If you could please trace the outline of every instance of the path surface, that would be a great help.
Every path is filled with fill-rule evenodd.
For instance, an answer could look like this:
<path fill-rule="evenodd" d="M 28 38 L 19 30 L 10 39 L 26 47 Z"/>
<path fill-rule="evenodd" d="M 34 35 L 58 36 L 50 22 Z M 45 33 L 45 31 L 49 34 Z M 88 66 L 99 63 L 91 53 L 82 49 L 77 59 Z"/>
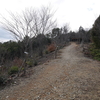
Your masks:
<path fill-rule="evenodd" d="M 74 43 L 72 43 L 72 44 L 68 46 L 61 50 L 59 51 L 62 52 L 58 58 L 49 62 L 46 62 L 45 64 L 37 66 L 37 70 L 38 72 L 37 74 L 33 74 L 37 72 L 35 72 L 32 74 L 34 75 L 29 78 L 25 78 L 27 79 L 25 80 L 18 85 L 4 89 L 5 90 L 0 91 L 0 100 L 100 100 L 100 63 L 98 62 L 85 57 L 83 55 L 80 50 L 79 46 L 78 46 Z"/>

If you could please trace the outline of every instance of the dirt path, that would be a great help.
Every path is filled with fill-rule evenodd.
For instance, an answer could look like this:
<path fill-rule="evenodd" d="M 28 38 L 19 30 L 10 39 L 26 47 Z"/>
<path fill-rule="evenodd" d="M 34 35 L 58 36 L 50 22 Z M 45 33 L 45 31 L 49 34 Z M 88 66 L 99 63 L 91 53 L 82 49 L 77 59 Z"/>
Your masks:
<path fill-rule="evenodd" d="M 37 66 L 37 72 L 39 73 L 33 72 L 37 74 L 33 74 L 30 78 L 26 78 L 26 80 L 25 80 L 18 85 L 4 89 L 5 90 L 0 91 L 0 100 L 100 100 L 100 63 L 98 62 L 85 57 L 83 55 L 80 51 L 80 48 L 74 43 L 73 43 L 67 47 L 63 48 L 65 49 L 60 50 L 61 54 L 57 59 L 53 60 L 42 65 Z"/>

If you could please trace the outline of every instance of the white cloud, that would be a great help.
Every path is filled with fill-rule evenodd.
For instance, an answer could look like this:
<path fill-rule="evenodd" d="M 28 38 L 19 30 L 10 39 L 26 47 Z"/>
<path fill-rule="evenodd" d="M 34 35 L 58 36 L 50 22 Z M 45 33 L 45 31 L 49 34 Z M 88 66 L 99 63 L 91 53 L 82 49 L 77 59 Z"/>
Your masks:
<path fill-rule="evenodd" d="M 51 4 L 53 6 L 54 10 L 57 10 L 55 16 L 56 19 L 57 17 L 58 25 L 59 26 L 63 26 L 63 24 L 68 23 L 69 23 L 72 30 L 75 30 L 79 28 L 79 26 L 83 26 L 85 28 L 93 27 L 92 26 L 96 18 L 99 16 L 100 12 L 100 1 L 98 0 L 1 0 L 0 3 L 0 13 L 6 16 L 6 12 L 4 11 L 9 10 L 7 11 L 11 10 L 13 12 L 18 11 L 18 12 L 22 11 L 26 7 L 39 7 L 43 5 L 47 5 Z"/>
<path fill-rule="evenodd" d="M 7 38 L 9 39 L 4 38 L 0 38 L 0 42 L 3 42 L 1 43 L 8 41 L 12 39 Z"/>
<path fill-rule="evenodd" d="M 69 22 L 71 27 L 73 30 L 78 29 L 78 28 L 80 25 L 84 27 L 91 27 L 94 22 L 94 21 L 98 16 L 100 13 L 99 11 L 100 7 L 98 4 L 99 1 L 97 0 L 95 4 L 95 1 L 93 0 L 67 0 L 61 4 L 58 10 L 59 10 L 57 13 L 58 19 L 60 20 L 58 20 L 60 23 L 63 22 L 61 23 L 65 22 Z"/>
<path fill-rule="evenodd" d="M 0 42 L 4 42 L 10 40 L 14 40 L 10 33 L 2 29 L 0 29 Z"/>

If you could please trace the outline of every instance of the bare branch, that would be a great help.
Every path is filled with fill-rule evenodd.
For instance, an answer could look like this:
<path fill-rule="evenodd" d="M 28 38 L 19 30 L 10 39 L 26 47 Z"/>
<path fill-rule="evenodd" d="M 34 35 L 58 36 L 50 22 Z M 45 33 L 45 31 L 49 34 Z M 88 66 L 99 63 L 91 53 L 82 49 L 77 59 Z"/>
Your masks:
<path fill-rule="evenodd" d="M 7 18 L 2 16 L 3 20 L 4 21 L 0 23 L 3 25 L 4 29 L 5 29 L 10 32 L 11 32 L 11 33 L 16 39 L 17 40 L 23 41 L 21 40 L 23 40 L 25 36 L 29 36 L 30 38 L 34 36 L 37 36 L 39 34 L 45 34 L 51 31 L 55 26 L 56 21 L 54 20 L 53 22 L 53 18 L 54 14 L 49 7 L 43 7 L 39 10 L 35 10 L 31 8 L 29 9 L 24 9 L 26 10 L 21 13 L 22 14 L 17 13 L 15 14 L 11 12 L 8 12 L 10 17 L 8 20 Z"/>

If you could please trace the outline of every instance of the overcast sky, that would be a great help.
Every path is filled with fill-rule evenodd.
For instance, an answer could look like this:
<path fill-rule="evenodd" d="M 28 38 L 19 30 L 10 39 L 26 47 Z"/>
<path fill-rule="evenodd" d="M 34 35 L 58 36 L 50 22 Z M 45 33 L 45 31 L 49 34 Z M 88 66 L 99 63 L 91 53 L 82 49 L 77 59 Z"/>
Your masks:
<path fill-rule="evenodd" d="M 100 12 L 100 0 L 0 0 L 0 14 L 3 14 L 1 15 L 6 16 L 7 11 L 17 12 L 21 12 L 23 10 L 28 7 L 39 8 L 43 5 L 46 6 L 50 4 L 51 4 L 52 8 L 55 10 L 57 10 L 55 14 L 55 18 L 57 18 L 57 22 L 59 27 L 60 27 L 67 23 L 69 24 L 71 30 L 75 31 L 80 27 L 78 26 L 82 26 L 84 28 L 91 28 L 96 18 L 99 16 Z M 10 39 L 12 39 L 10 35 L 8 35 L 10 34 L 4 31 L 5 30 L 0 29 L 0 41 L 6 41 Z"/>

